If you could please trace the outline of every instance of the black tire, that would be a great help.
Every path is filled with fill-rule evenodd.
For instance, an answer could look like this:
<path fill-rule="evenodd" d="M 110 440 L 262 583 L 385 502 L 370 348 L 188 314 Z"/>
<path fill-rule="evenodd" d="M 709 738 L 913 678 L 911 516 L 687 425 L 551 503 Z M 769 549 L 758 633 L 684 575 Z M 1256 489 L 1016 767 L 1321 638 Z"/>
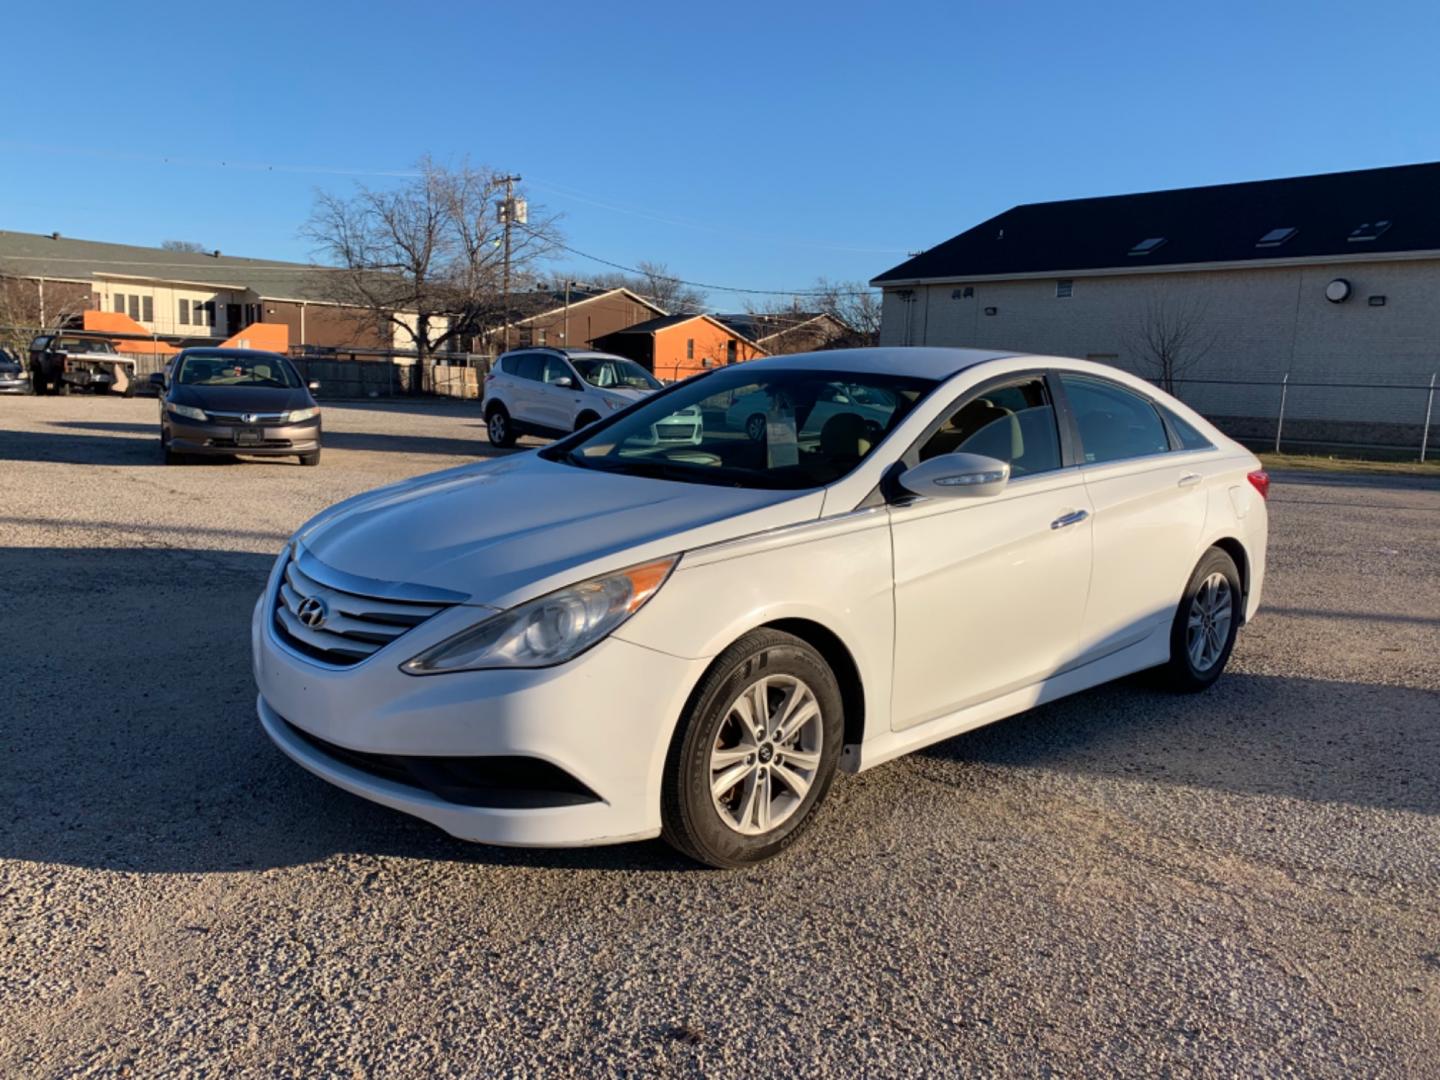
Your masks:
<path fill-rule="evenodd" d="M 502 405 L 495 404 L 486 412 L 487 428 L 487 434 L 492 445 L 501 448 L 505 448 L 515 445 L 516 438 L 511 420 L 507 411 Z"/>
<path fill-rule="evenodd" d="M 667 842 L 700 863 L 719 869 L 750 865 L 774 857 L 794 843 L 809 824 L 833 780 L 842 749 L 845 728 L 842 697 L 834 675 L 820 654 L 803 640 L 782 632 L 762 628 L 745 635 L 719 655 L 696 689 L 672 739 L 665 768 L 662 791 L 662 834 Z M 712 751 L 719 752 L 723 733 L 742 722 L 732 706 L 762 675 L 797 681 L 810 690 L 820 711 L 810 735 L 819 734 L 819 760 L 803 796 L 781 823 L 765 832 L 747 836 L 725 821 L 712 794 Z M 759 746 L 760 773 L 770 777 L 783 763 L 785 749 L 767 741 Z M 773 790 L 793 802 L 794 790 L 784 785 Z"/>
<path fill-rule="evenodd" d="M 174 452 L 168 446 L 162 448 L 163 459 L 166 466 L 175 466 L 189 464 L 189 459 L 187 456 Z"/>
<path fill-rule="evenodd" d="M 745 426 L 746 435 L 754 442 L 764 442 L 767 432 L 767 420 L 765 414 L 754 414 L 747 419 Z"/>
<path fill-rule="evenodd" d="M 321 452 L 318 448 L 317 450 L 299 455 L 299 461 L 302 466 L 307 466 L 311 467 L 316 466 L 320 463 L 321 456 Z"/>
<path fill-rule="evenodd" d="M 1242 617 L 1244 600 L 1240 575 L 1234 561 L 1228 553 L 1213 546 L 1201 558 L 1187 583 L 1172 624 L 1170 661 L 1157 670 L 1162 686 L 1175 692 L 1192 693 L 1207 689 L 1221 676 L 1232 652 Z M 1223 596 L 1228 615 L 1222 630 L 1214 613 Z M 1192 636 L 1192 621 L 1199 620 L 1199 633 Z M 1200 661 L 1196 659 L 1194 647 L 1200 637 Z M 1206 589 L 1208 598 L 1200 594 Z"/>
<path fill-rule="evenodd" d="M 62 380 L 55 386 L 55 394 L 62 396 L 69 396 L 71 392 L 71 384 Z"/>
<path fill-rule="evenodd" d="M 574 430 L 578 431 L 594 423 L 599 420 L 599 416 L 592 412 L 587 411 L 580 414 L 576 420 Z"/>

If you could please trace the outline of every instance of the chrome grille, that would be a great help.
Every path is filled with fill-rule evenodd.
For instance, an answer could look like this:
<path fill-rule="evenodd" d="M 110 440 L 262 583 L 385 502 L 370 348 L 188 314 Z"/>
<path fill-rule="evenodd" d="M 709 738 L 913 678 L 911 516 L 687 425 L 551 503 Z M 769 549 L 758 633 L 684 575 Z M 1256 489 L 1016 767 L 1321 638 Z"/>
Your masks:
<path fill-rule="evenodd" d="M 302 550 L 288 561 L 274 599 L 274 630 L 281 640 L 304 655 L 337 667 L 357 664 L 416 626 L 465 598 L 461 595 L 422 587 L 367 581 L 336 572 Z M 302 605 L 317 600 L 322 617 L 315 621 L 315 603 L 302 616 Z"/>

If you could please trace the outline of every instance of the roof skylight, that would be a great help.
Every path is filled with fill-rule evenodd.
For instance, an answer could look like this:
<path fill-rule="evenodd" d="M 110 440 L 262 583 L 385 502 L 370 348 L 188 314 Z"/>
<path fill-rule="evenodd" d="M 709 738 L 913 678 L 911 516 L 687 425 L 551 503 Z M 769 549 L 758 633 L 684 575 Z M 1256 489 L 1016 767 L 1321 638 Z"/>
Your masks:
<path fill-rule="evenodd" d="M 1256 247 L 1270 248 L 1281 246 L 1294 236 L 1299 230 L 1295 227 L 1281 227 L 1272 229 L 1263 235 L 1256 243 Z"/>
<path fill-rule="evenodd" d="M 1372 223 L 1364 223 L 1357 227 L 1347 238 L 1349 242 L 1357 242 L 1370 241 L 1376 239 L 1390 228 L 1392 223 L 1388 220 L 1378 220 Z"/>
<path fill-rule="evenodd" d="M 1128 254 L 1133 256 L 1140 255 L 1147 255 L 1153 252 L 1165 244 L 1168 239 L 1165 237 L 1151 237 L 1141 241 L 1131 248 Z"/>

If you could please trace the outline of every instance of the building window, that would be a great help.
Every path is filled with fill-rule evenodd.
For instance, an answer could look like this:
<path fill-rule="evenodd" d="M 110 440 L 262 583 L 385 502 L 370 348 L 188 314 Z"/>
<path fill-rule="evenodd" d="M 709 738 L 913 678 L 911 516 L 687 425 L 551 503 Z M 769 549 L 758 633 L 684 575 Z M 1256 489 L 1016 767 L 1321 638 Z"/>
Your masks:
<path fill-rule="evenodd" d="M 536 331 L 537 337 L 537 344 L 544 347 L 547 343 L 547 331 L 545 328 L 541 328 Z"/>
<path fill-rule="evenodd" d="M 518 347 L 523 348 L 531 347 L 533 344 L 533 335 L 532 328 L 528 326 L 523 326 L 518 329 Z"/>
<path fill-rule="evenodd" d="M 727 364 L 734 364 L 737 359 L 737 342 L 733 339 L 727 342 L 726 350 L 727 352 Z"/>
<path fill-rule="evenodd" d="M 1163 237 L 1152 237 L 1141 240 L 1127 253 L 1132 256 L 1138 256 L 1147 255 L 1153 252 L 1165 244 L 1167 238 Z"/>
<path fill-rule="evenodd" d="M 138 321 L 140 312 L 140 298 L 138 294 L 132 294 L 127 297 L 128 309 L 128 314 L 131 319 Z"/>
<path fill-rule="evenodd" d="M 149 323 L 154 323 L 154 305 L 153 296 L 146 296 L 142 298 L 143 308 L 143 321 Z"/>
<path fill-rule="evenodd" d="M 1056 281 L 1055 290 L 1055 294 L 1056 298 L 1071 298 L 1073 291 L 1073 279 L 1060 279 Z"/>
<path fill-rule="evenodd" d="M 687 360 L 694 360 L 694 338 L 687 339 L 686 350 L 686 356 Z"/>
<path fill-rule="evenodd" d="M 178 322 L 182 325 L 190 325 L 190 301 L 187 299 L 180 299 L 178 303 Z"/>
<path fill-rule="evenodd" d="M 1348 242 L 1358 242 L 1371 241 L 1376 239 L 1391 227 L 1391 222 L 1387 220 L 1380 220 L 1375 222 L 1360 224 L 1347 238 Z"/>
<path fill-rule="evenodd" d="M 1281 246 L 1294 236 L 1299 230 L 1295 227 L 1279 227 L 1269 231 L 1257 241 L 1256 247 L 1271 248 Z"/>
<path fill-rule="evenodd" d="M 126 299 L 124 294 L 116 293 L 114 296 L 114 312 L 124 314 L 126 310 Z"/>

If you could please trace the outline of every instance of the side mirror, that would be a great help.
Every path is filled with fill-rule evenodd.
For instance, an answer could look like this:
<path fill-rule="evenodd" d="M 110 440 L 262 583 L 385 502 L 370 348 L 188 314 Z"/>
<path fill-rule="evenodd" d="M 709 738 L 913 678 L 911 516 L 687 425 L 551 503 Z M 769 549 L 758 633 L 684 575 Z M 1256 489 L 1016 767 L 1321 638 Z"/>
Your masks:
<path fill-rule="evenodd" d="M 900 485 L 914 494 L 931 498 L 987 497 L 996 495 L 1003 491 L 1009 479 L 1010 467 L 1008 463 L 982 455 L 958 452 L 936 456 L 902 473 L 899 478 Z"/>
<path fill-rule="evenodd" d="M 574 388 L 574 382 L 570 376 L 561 376 L 554 381 L 553 385 L 562 388 L 569 389 Z"/>
<path fill-rule="evenodd" d="M 307 389 L 311 391 L 318 391 L 321 384 L 317 381 L 312 381 L 307 384 Z"/>
<path fill-rule="evenodd" d="M 149 385 L 156 390 L 163 390 L 165 387 L 165 377 L 163 373 L 159 372 L 153 372 L 149 377 Z"/>

